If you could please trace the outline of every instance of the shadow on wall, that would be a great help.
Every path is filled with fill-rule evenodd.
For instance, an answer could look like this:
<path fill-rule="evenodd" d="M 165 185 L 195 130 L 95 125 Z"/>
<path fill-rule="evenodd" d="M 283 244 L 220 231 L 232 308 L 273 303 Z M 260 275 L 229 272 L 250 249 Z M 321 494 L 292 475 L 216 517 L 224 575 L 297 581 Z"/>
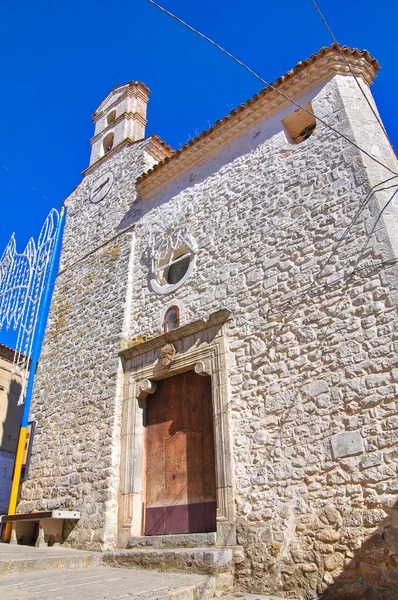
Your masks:
<path fill-rule="evenodd" d="M 18 401 L 21 390 L 21 385 L 16 379 L 11 379 L 9 391 L 7 395 L 7 409 L 5 418 L 3 422 L 3 433 L 0 442 L 0 449 L 6 452 L 15 454 L 17 445 L 23 409 L 23 405 L 18 406 Z"/>
<path fill-rule="evenodd" d="M 332 569 L 325 573 L 323 580 L 327 588 L 319 595 L 320 600 L 362 599 L 367 600 L 398 600 L 398 500 L 391 507 L 383 505 L 371 507 L 375 514 L 382 508 L 387 515 L 379 524 L 378 529 L 359 545 L 356 537 L 360 533 L 357 527 L 347 528 L 344 534 L 345 539 L 344 548 L 341 553 L 335 547 L 335 552 L 325 556 L 325 567 Z M 333 575 L 333 567 L 340 563 L 340 574 Z M 350 548 L 351 558 L 344 558 L 347 554 L 346 547 Z"/>

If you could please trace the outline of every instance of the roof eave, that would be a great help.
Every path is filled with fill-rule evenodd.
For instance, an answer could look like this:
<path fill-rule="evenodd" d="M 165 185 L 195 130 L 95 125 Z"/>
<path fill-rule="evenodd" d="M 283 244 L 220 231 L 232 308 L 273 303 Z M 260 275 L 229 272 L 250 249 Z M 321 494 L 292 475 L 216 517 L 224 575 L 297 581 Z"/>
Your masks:
<path fill-rule="evenodd" d="M 323 48 L 317 53 L 297 65 L 269 87 L 265 88 L 246 102 L 218 121 L 208 129 L 161 161 L 137 179 L 137 190 L 141 197 L 147 199 L 172 180 L 206 160 L 222 146 L 244 133 L 247 129 L 252 127 L 289 103 L 276 89 L 296 99 L 336 74 L 351 75 L 351 71 L 370 85 L 380 67 L 375 59 L 365 50 L 352 49 L 345 46 L 341 48 L 334 44 L 327 48 Z"/>

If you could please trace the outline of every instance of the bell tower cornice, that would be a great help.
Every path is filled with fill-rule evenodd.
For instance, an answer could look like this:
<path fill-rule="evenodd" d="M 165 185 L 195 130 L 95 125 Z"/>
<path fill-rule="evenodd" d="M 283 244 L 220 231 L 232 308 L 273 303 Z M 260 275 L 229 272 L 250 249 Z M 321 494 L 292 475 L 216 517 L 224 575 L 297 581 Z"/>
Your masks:
<path fill-rule="evenodd" d="M 90 141 L 92 147 L 97 141 L 103 137 L 103 135 L 110 131 L 120 123 L 125 120 L 137 120 L 145 129 L 146 123 L 147 125 L 147 120 L 143 118 L 140 114 L 129 112 L 125 112 L 120 115 L 113 123 L 105 127 L 105 129 L 92 137 Z"/>
<path fill-rule="evenodd" d="M 93 114 L 93 120 L 95 127 L 94 135 L 90 141 L 91 147 L 90 168 L 100 160 L 102 161 L 112 154 L 113 156 L 115 150 L 124 147 L 126 143 L 132 143 L 145 138 L 146 111 L 149 93 L 148 87 L 142 82 L 131 81 L 125 84 L 115 87 L 107 96 Z"/>
<path fill-rule="evenodd" d="M 142 82 L 131 81 L 125 84 L 115 87 L 108 95 L 101 104 L 94 112 L 92 116 L 94 124 L 104 115 L 104 111 L 107 112 L 119 104 L 119 103 L 127 98 L 140 97 L 144 102 L 148 101 L 150 91 L 148 87 Z M 113 96 L 114 100 L 112 101 Z"/>

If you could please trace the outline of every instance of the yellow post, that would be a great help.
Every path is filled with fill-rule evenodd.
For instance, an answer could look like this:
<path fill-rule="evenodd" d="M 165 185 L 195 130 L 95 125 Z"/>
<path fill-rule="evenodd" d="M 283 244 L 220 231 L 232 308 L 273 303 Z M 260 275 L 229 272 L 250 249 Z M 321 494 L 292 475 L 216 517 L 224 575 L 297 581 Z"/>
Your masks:
<path fill-rule="evenodd" d="M 19 437 L 14 469 L 14 474 L 9 504 L 8 514 L 15 514 L 18 497 L 21 473 L 27 429 L 27 427 L 21 427 Z M 12 527 L 12 523 L 7 523 L 5 531 L 4 541 L 9 542 L 11 538 Z"/>

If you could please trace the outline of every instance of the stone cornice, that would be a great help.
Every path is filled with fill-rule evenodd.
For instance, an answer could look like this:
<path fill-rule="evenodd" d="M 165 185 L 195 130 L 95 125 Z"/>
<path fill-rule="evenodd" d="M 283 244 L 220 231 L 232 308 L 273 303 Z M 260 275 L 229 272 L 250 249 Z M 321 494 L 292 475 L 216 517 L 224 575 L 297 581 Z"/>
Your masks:
<path fill-rule="evenodd" d="M 137 112 L 124 112 L 115 119 L 112 123 L 108 125 L 100 132 L 95 135 L 91 138 L 90 143 L 92 145 L 102 138 L 106 132 L 110 131 L 119 123 L 123 120 L 135 120 L 141 123 L 145 127 L 148 121 Z"/>
<path fill-rule="evenodd" d="M 113 156 L 121 150 L 127 146 L 135 143 L 143 141 L 144 138 L 135 142 L 129 138 L 124 139 L 124 140 L 114 147 L 106 154 L 100 158 L 81 173 L 84 177 L 91 173 L 108 159 Z"/>
<path fill-rule="evenodd" d="M 142 82 L 131 81 L 126 84 L 120 85 L 115 87 L 111 91 L 92 115 L 94 124 L 96 122 L 103 116 L 104 112 L 103 108 L 112 96 L 116 94 L 121 88 L 125 88 L 122 93 L 118 96 L 116 100 L 107 107 L 107 111 L 120 102 L 120 100 L 128 96 L 140 96 L 143 100 L 147 101 L 150 91 L 148 87 Z"/>
<path fill-rule="evenodd" d="M 137 179 L 137 192 L 145 199 L 151 196 L 172 180 L 201 164 L 233 139 L 243 134 L 257 123 L 290 104 L 288 100 L 269 87 L 264 89 L 207 130 L 155 166 Z M 337 74 L 352 75 L 344 59 L 347 61 L 353 73 L 364 80 L 367 85 L 371 84 L 379 67 L 377 61 L 364 51 L 342 47 L 343 57 L 338 46 L 334 44 L 329 48 L 325 48 L 305 61 L 300 63 L 285 75 L 277 80 L 272 86 L 292 98 L 296 99 Z"/>
<path fill-rule="evenodd" d="M 82 172 L 83 177 L 84 177 L 90 174 L 94 171 L 109 158 L 113 156 L 118 152 L 127 146 L 147 140 L 148 143 L 145 149 L 147 151 L 157 160 L 161 160 L 173 153 L 172 149 L 158 136 L 153 135 L 149 137 L 134 141 L 129 138 L 127 138 L 114 147 L 106 154 L 99 159 Z"/>
<path fill-rule="evenodd" d="M 131 346 L 121 351 L 120 356 L 127 360 L 161 347 L 167 343 L 171 343 L 215 326 L 223 324 L 231 318 L 232 314 L 230 310 L 223 308 L 209 315 L 208 319 L 201 319 L 187 324 L 171 331 L 167 332 L 146 340 L 141 340 L 137 337 L 137 343 L 132 342 Z"/>
<path fill-rule="evenodd" d="M 172 148 L 165 143 L 161 138 L 155 135 L 152 135 L 148 144 L 145 149 L 157 162 L 173 154 Z"/>

